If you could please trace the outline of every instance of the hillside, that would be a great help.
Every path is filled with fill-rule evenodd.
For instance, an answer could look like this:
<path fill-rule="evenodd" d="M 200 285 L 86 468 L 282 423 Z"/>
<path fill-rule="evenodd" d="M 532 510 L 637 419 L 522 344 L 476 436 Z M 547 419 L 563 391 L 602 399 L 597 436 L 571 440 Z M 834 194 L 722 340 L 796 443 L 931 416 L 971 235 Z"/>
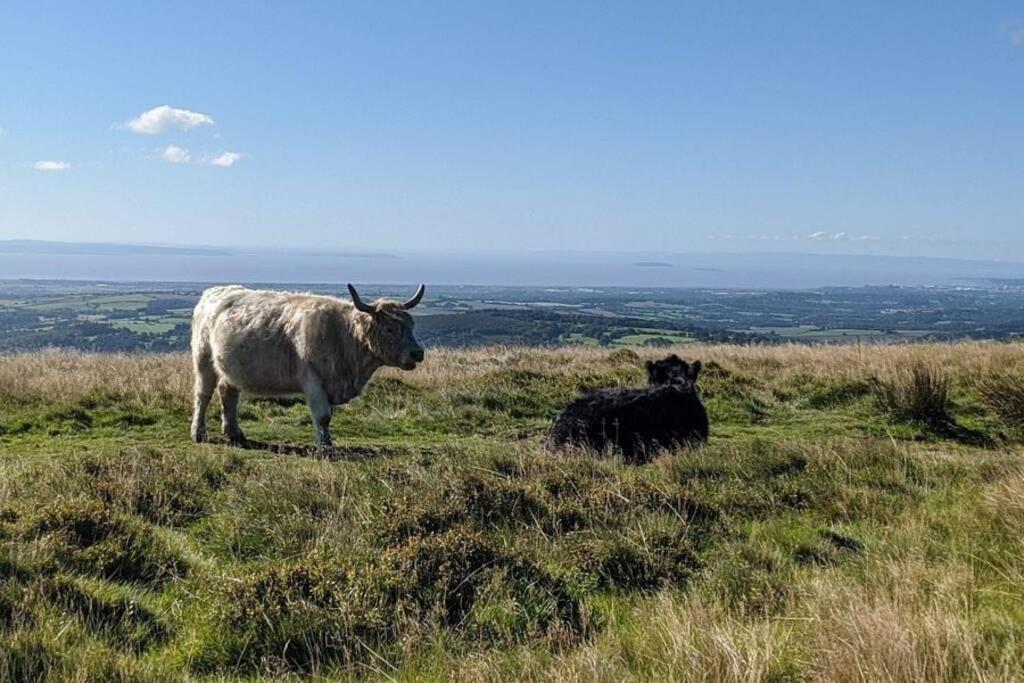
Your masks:
<path fill-rule="evenodd" d="M 46 352 L 0 356 L 0 680 L 162 680 L 304 675 L 389 680 L 1012 680 L 1024 667 L 1024 344 L 961 343 L 881 347 L 681 346 L 674 350 L 705 365 L 699 382 L 711 420 L 711 443 L 637 464 L 579 454 L 549 456 L 540 445 L 549 419 L 582 388 L 640 383 L 643 359 L 663 356 L 666 350 L 486 348 L 470 351 L 428 349 L 427 362 L 415 372 L 381 371 L 361 400 L 335 413 L 335 450 L 316 454 L 305 406 L 289 401 L 243 402 L 242 421 L 254 448 L 190 444 L 191 376 L 183 354 L 122 355 Z M 209 431 L 219 434 L 213 409 Z"/>

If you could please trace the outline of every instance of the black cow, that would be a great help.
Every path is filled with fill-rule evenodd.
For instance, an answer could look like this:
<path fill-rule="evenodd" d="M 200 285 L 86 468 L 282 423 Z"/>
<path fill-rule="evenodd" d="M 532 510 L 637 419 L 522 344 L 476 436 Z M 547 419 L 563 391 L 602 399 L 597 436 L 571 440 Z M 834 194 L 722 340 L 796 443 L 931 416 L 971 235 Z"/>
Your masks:
<path fill-rule="evenodd" d="M 555 450 L 567 446 L 577 446 L 600 451 L 610 447 L 619 450 L 627 460 L 635 462 L 648 460 L 655 451 L 684 444 L 706 441 L 708 436 L 708 417 L 697 393 L 695 383 L 701 368 L 699 360 L 690 365 L 673 354 L 663 360 L 646 363 L 649 386 L 641 388 L 615 388 L 592 391 L 575 400 L 556 416 L 547 440 L 548 450 Z"/>

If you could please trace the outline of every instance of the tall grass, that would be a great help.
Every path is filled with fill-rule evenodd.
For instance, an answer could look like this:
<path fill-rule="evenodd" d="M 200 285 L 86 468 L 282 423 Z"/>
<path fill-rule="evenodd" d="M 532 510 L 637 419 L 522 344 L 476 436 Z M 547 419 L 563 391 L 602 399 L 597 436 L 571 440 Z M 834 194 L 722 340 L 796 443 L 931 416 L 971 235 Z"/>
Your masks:
<path fill-rule="evenodd" d="M 1024 376 L 1010 371 L 1003 370 L 982 378 L 977 385 L 984 401 L 1008 423 L 1019 428 L 1024 426 Z"/>
<path fill-rule="evenodd" d="M 881 410 L 895 419 L 917 423 L 935 430 L 941 430 L 952 423 L 951 379 L 941 369 L 919 360 L 908 367 L 893 368 L 886 379 L 875 379 L 876 401 Z"/>
<path fill-rule="evenodd" d="M 816 381 L 861 381 L 874 377 L 887 377 L 894 368 L 909 368 L 917 364 L 947 372 L 956 379 L 971 379 L 1005 373 L 1017 377 L 1024 376 L 1024 348 L 1019 344 L 980 342 L 887 346 L 827 346 L 783 345 L 756 347 L 693 344 L 664 350 L 636 348 L 637 364 L 675 352 L 684 357 L 712 361 L 735 372 L 775 385 Z M 190 358 L 185 354 L 102 354 L 54 350 L 42 352 L 0 355 L 0 400 L 72 402 L 91 395 L 110 395 L 142 401 L 189 400 L 192 386 Z M 544 349 L 521 347 L 490 347 L 468 350 L 437 348 L 427 350 L 426 361 L 412 374 L 393 369 L 379 370 L 377 377 L 392 377 L 418 386 L 454 386 L 497 370 L 511 368 L 536 372 L 605 376 L 610 365 L 628 365 L 628 361 L 603 348 L 587 347 Z"/>

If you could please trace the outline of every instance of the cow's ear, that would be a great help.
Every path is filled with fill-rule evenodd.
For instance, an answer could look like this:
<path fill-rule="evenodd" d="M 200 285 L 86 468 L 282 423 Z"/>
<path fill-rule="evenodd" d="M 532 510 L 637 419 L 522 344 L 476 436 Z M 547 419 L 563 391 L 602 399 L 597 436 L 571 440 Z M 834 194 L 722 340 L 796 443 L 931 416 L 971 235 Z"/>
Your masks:
<path fill-rule="evenodd" d="M 655 381 L 655 377 L 656 365 L 653 361 L 647 360 L 645 366 L 649 382 L 652 383 Z"/>
<path fill-rule="evenodd" d="M 701 369 L 702 365 L 699 360 L 695 360 L 688 368 L 687 375 L 692 382 L 696 381 Z"/>

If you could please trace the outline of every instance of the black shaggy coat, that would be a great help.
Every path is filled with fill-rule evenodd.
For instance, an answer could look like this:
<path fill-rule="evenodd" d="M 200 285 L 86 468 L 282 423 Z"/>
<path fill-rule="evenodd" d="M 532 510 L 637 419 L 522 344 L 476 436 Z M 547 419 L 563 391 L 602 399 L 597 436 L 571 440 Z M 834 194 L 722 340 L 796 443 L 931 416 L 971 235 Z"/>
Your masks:
<path fill-rule="evenodd" d="M 673 355 L 663 360 L 647 364 L 650 386 L 642 388 L 620 388 L 597 390 L 576 399 L 556 417 L 548 437 L 548 447 L 552 450 L 571 445 L 600 450 L 611 448 L 621 451 L 626 460 L 645 461 L 656 451 L 682 444 L 707 441 L 709 427 L 707 414 L 696 391 L 695 381 L 700 369 L 700 362 L 690 365 Z"/>

